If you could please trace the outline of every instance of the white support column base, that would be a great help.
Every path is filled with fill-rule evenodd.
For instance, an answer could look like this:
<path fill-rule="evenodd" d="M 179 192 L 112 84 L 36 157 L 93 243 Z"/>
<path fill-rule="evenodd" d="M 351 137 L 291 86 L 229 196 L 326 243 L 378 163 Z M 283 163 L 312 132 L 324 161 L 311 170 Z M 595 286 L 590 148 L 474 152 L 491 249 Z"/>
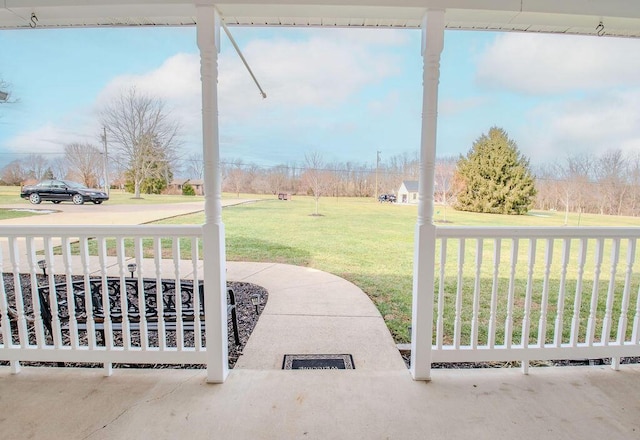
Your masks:
<path fill-rule="evenodd" d="M 225 244 L 225 233 L 223 224 L 203 225 L 205 259 L 207 266 L 204 272 L 205 294 L 205 303 L 207 354 L 207 383 L 223 383 L 229 374 L 228 361 L 227 297 L 226 292 L 226 268 L 224 242 Z"/>
<path fill-rule="evenodd" d="M 10 368 L 11 374 L 19 374 L 21 370 L 21 366 L 19 361 L 10 361 Z"/>
<path fill-rule="evenodd" d="M 109 362 L 103 364 L 103 375 L 104 377 L 108 377 L 112 376 L 113 372 L 113 364 Z"/>
<path fill-rule="evenodd" d="M 431 224 L 416 225 L 415 236 L 413 295 L 412 304 L 411 364 L 410 369 L 413 380 L 431 380 L 431 360 L 433 325 L 434 287 L 435 235 L 435 226 Z"/>

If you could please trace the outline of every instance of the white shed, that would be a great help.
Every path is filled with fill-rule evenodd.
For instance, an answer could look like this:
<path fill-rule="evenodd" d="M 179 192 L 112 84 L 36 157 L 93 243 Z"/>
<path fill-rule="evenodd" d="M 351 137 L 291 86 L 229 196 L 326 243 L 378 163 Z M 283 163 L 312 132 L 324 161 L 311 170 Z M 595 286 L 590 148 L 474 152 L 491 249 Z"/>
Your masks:
<path fill-rule="evenodd" d="M 397 200 L 399 203 L 403 203 L 418 204 L 418 194 L 419 190 L 418 181 L 403 181 L 398 191 Z"/>

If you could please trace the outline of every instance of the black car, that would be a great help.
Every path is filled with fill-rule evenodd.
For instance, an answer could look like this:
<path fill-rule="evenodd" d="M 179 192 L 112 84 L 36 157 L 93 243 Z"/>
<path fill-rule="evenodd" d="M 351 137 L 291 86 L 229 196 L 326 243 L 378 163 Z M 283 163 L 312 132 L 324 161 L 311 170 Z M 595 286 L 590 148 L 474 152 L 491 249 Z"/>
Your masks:
<path fill-rule="evenodd" d="M 395 203 L 397 199 L 395 195 L 391 194 L 383 194 L 378 197 L 379 202 L 383 203 L 386 202 L 391 203 Z"/>
<path fill-rule="evenodd" d="M 42 201 L 50 201 L 57 204 L 63 201 L 72 201 L 75 205 L 80 205 L 87 201 L 93 202 L 95 204 L 99 204 L 109 199 L 108 195 L 101 190 L 88 188 L 82 184 L 76 182 L 64 180 L 44 180 L 35 185 L 24 186 L 21 191 L 21 198 L 28 199 L 33 204 L 38 204 Z"/>

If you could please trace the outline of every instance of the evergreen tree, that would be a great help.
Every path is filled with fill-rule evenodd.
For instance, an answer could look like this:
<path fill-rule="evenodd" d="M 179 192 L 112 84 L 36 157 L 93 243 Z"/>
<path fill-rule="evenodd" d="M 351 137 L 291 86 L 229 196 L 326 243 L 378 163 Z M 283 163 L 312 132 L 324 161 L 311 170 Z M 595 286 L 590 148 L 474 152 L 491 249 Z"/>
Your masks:
<path fill-rule="evenodd" d="M 458 197 L 457 209 L 465 211 L 502 214 L 525 214 L 533 206 L 536 190 L 528 159 L 520 153 L 515 142 L 511 140 L 503 129 L 493 126 L 486 135 L 484 134 L 475 141 L 472 148 L 465 157 L 461 156 L 457 164 L 457 173 L 464 187 Z"/>
<path fill-rule="evenodd" d="M 191 184 L 187 183 L 185 183 L 182 187 L 182 195 L 191 196 L 195 196 L 195 190 Z"/>

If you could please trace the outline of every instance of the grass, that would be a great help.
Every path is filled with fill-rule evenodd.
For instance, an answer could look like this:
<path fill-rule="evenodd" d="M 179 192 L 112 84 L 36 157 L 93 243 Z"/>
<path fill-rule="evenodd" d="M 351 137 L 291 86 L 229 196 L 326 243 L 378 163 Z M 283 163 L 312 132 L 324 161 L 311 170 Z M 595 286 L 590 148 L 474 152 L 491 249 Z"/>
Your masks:
<path fill-rule="evenodd" d="M 408 341 L 408 329 L 411 318 L 414 230 L 417 212 L 416 207 L 374 203 L 371 199 L 321 198 L 320 217 L 310 216 L 314 212 L 313 199 L 295 196 L 292 201 L 284 202 L 273 200 L 252 204 L 226 208 L 223 212 L 227 243 L 227 259 L 234 261 L 270 261 L 309 266 L 338 275 L 356 284 L 371 297 L 383 316 L 396 340 L 400 342 Z M 447 208 L 447 225 L 472 226 L 561 226 L 565 224 L 564 213 L 544 212 L 533 212 L 525 216 L 506 216 L 460 212 Z M 484 243 L 484 267 L 481 286 L 480 338 L 486 340 L 491 290 L 492 243 Z M 463 309 L 461 334 L 469 338 L 471 318 L 468 314 L 473 300 L 473 267 L 475 259 L 475 247 L 468 245 L 466 252 L 466 271 L 462 289 Z M 640 218 L 569 214 L 567 225 L 588 226 L 640 226 Z M 445 333 L 452 338 L 455 307 L 451 307 L 456 295 L 457 280 L 445 278 L 447 310 Z M 526 249 L 521 249 L 518 266 L 517 285 L 514 301 L 521 305 L 526 299 Z M 536 331 L 539 320 L 543 274 L 536 272 L 532 300 L 531 329 Z M 559 280 L 551 278 L 549 285 L 549 311 L 547 333 L 549 338 L 553 330 L 552 315 L 557 299 Z M 606 301 L 607 275 L 603 266 L 599 291 L 599 309 L 602 310 Z M 201 213 L 167 221 L 162 223 L 203 223 L 205 218 Z M 582 311 L 588 310 L 588 300 L 593 285 L 586 283 L 583 289 Z M 450 248 L 448 274 L 455 274 L 456 250 Z M 500 279 L 500 292 L 507 292 L 508 274 L 502 273 Z M 569 316 L 573 309 L 572 296 L 565 299 L 565 316 Z M 436 222 L 444 218 L 444 207 L 437 207 L 434 215 Z M 503 323 L 506 316 L 506 307 L 499 307 L 497 319 Z M 543 261 L 544 246 L 538 245 L 536 261 Z M 502 257 L 509 257 L 509 243 L 503 242 Z M 503 324 L 499 324 L 497 339 L 504 339 Z M 513 318 L 516 323 L 523 318 L 520 310 Z M 557 262 L 562 251 L 557 247 L 554 254 Z M 519 324 L 515 324 L 515 337 L 520 337 Z M 636 275 L 632 289 L 638 290 L 638 280 Z M 585 333 L 585 322 L 581 323 L 581 335 Z M 499 304 L 506 304 L 506 298 L 499 297 Z M 618 276 L 625 270 L 622 263 L 618 271 Z"/>
<path fill-rule="evenodd" d="M 4 209 L 0 208 L 0 220 L 5 220 L 18 218 L 29 217 L 35 215 L 40 215 L 33 212 L 22 211 L 18 211 L 9 209 Z"/>
<path fill-rule="evenodd" d="M 272 198 L 253 203 L 224 208 L 223 216 L 226 231 L 227 259 L 231 261 L 268 261 L 307 266 L 332 273 L 353 282 L 372 298 L 397 342 L 409 341 L 408 329 L 411 319 L 414 235 L 417 212 L 416 206 L 380 204 L 370 199 L 346 198 L 321 198 L 320 203 L 320 216 L 311 215 L 315 210 L 313 198 L 297 196 L 290 201 L 279 201 Z M 447 208 L 447 225 L 466 226 L 562 226 L 565 222 L 564 213 L 533 212 L 525 216 L 505 216 L 460 212 Z M 461 343 L 468 343 L 471 331 L 471 314 L 474 290 L 475 240 L 468 240 L 464 254 L 466 262 L 460 297 L 464 305 L 460 320 Z M 444 328 L 446 342 L 450 342 L 455 334 L 455 302 L 458 291 L 457 274 L 457 245 L 450 242 L 447 251 Z M 487 339 L 492 285 L 493 241 L 486 241 L 482 249 L 484 261 L 481 272 L 479 325 L 478 332 L 481 342 Z M 526 300 L 527 266 L 527 245 L 523 243 L 519 252 L 514 300 L 514 343 L 520 343 L 523 304 Z M 502 265 L 499 280 L 497 343 L 503 342 L 509 277 L 510 239 L 501 242 Z M 560 281 L 557 276 L 561 252 L 560 243 L 555 243 L 554 268 L 549 280 L 548 309 L 546 339 L 551 342 Z M 569 215 L 568 224 L 586 226 L 640 226 L 640 218 L 587 215 Z M 540 320 L 544 274 L 539 266 L 535 272 L 531 300 L 531 333 L 535 334 Z M 607 295 L 609 262 L 604 261 L 598 290 L 598 324 L 601 328 Z M 590 281 L 583 285 L 580 307 L 585 318 L 580 323 L 580 335 L 584 338 L 591 294 L 593 287 Z M 198 213 L 158 222 L 164 224 L 204 224 L 204 213 Z M 564 342 L 568 342 L 569 332 L 568 318 L 573 312 L 573 295 L 568 293 L 565 302 Z M 632 281 L 632 300 L 628 316 L 632 322 L 640 279 L 637 274 Z M 624 258 L 626 251 L 622 248 L 616 281 L 617 287 L 624 283 Z M 184 258 L 190 258 L 191 242 L 182 238 L 180 245 Z M 576 273 L 568 271 L 567 291 L 575 289 Z M 544 261 L 544 242 L 538 242 L 536 261 Z M 163 256 L 170 256 L 171 240 L 162 240 Z M 154 256 L 150 241 L 143 241 L 146 257 Z M 133 241 L 125 241 L 127 255 L 134 256 Z M 444 207 L 437 207 L 435 211 L 436 222 L 444 217 Z M 616 295 L 615 310 L 619 315 L 621 295 Z M 114 256 L 116 247 L 110 241 L 107 251 Z M 594 267 L 587 265 L 585 272 L 589 276 Z M 594 260 L 591 248 L 587 261 Z M 439 267 L 436 263 L 436 278 L 439 274 Z M 577 243 L 572 243 L 572 249 L 577 249 Z"/>

